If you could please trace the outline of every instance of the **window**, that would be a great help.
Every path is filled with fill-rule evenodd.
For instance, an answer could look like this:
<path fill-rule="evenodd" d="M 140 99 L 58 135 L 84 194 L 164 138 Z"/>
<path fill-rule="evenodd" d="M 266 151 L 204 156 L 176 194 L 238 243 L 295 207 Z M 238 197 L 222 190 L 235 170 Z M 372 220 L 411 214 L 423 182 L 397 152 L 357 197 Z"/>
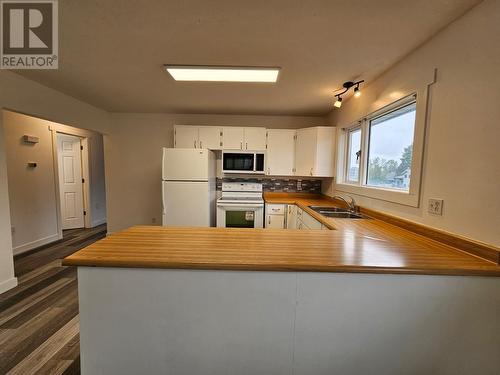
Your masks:
<path fill-rule="evenodd" d="M 361 127 L 349 129 L 348 138 L 348 144 L 349 146 L 347 160 L 346 177 L 346 181 L 350 183 L 359 182 L 360 167 L 361 147 Z"/>
<path fill-rule="evenodd" d="M 371 186 L 409 191 L 411 174 L 413 143 L 415 123 L 416 106 L 414 102 L 410 104 L 370 120 L 369 127 L 368 162 L 366 185 Z"/>
<path fill-rule="evenodd" d="M 419 203 L 419 193 L 425 126 L 425 115 L 418 112 L 426 110 L 425 105 L 417 108 L 417 94 L 412 94 L 373 113 L 349 127 L 345 128 L 339 139 L 339 165 L 338 182 L 335 189 L 341 192 L 351 193 L 417 207 Z M 425 103 L 426 93 L 422 93 Z"/>

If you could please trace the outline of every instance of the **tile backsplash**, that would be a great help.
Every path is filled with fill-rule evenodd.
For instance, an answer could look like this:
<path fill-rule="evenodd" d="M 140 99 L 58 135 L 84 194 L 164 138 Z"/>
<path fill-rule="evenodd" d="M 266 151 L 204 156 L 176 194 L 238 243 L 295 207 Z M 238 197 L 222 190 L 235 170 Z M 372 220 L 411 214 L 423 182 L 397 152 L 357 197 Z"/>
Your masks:
<path fill-rule="evenodd" d="M 288 192 L 292 193 L 299 192 L 318 194 L 321 194 L 321 179 L 302 179 L 280 178 L 247 178 L 237 177 L 233 178 L 225 177 L 223 178 L 217 178 L 217 190 L 222 190 L 222 182 L 254 182 L 263 184 L 263 190 L 266 192 Z"/>

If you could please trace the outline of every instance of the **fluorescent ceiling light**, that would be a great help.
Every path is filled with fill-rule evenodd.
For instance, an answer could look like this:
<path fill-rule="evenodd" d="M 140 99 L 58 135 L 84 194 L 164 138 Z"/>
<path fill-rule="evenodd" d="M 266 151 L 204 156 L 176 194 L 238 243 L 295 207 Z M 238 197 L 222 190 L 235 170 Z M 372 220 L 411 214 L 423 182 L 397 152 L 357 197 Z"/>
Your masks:
<path fill-rule="evenodd" d="M 279 74 L 280 68 L 257 67 L 236 67 L 214 66 L 191 66 L 169 65 L 165 65 L 165 68 L 176 81 L 200 81 L 223 82 L 276 82 Z"/>

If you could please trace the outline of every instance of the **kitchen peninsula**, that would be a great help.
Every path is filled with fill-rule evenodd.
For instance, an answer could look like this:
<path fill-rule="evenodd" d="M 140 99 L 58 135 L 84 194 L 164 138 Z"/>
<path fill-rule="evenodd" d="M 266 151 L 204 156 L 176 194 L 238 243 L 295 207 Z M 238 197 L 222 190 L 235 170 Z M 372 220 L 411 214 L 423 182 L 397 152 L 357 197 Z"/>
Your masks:
<path fill-rule="evenodd" d="M 114 234 L 66 258 L 63 264 L 78 266 L 81 330 L 82 370 L 84 374 L 106 373 L 247 374 L 286 374 L 433 373 L 446 374 L 469 373 L 493 373 L 500 365 L 498 346 L 500 339 L 500 265 L 431 239 L 373 218 L 356 220 L 323 219 L 332 230 L 291 230 L 212 228 L 185 228 L 138 226 Z M 276 202 L 280 199 L 301 204 L 296 197 L 268 196 L 265 201 Z M 306 203 L 330 203 L 323 198 L 316 197 Z M 436 356 L 445 345 L 446 357 Z"/>

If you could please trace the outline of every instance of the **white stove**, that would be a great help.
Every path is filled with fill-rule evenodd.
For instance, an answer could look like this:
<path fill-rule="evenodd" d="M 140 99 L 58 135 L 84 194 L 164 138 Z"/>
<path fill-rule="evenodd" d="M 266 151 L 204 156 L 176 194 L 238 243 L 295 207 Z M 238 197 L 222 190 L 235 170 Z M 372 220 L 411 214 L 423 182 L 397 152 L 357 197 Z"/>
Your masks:
<path fill-rule="evenodd" d="M 263 228 L 264 202 L 262 195 L 262 184 L 258 183 L 253 183 L 239 182 L 237 183 L 223 183 L 222 188 L 222 195 L 217 201 L 217 227 L 250 228 Z"/>

